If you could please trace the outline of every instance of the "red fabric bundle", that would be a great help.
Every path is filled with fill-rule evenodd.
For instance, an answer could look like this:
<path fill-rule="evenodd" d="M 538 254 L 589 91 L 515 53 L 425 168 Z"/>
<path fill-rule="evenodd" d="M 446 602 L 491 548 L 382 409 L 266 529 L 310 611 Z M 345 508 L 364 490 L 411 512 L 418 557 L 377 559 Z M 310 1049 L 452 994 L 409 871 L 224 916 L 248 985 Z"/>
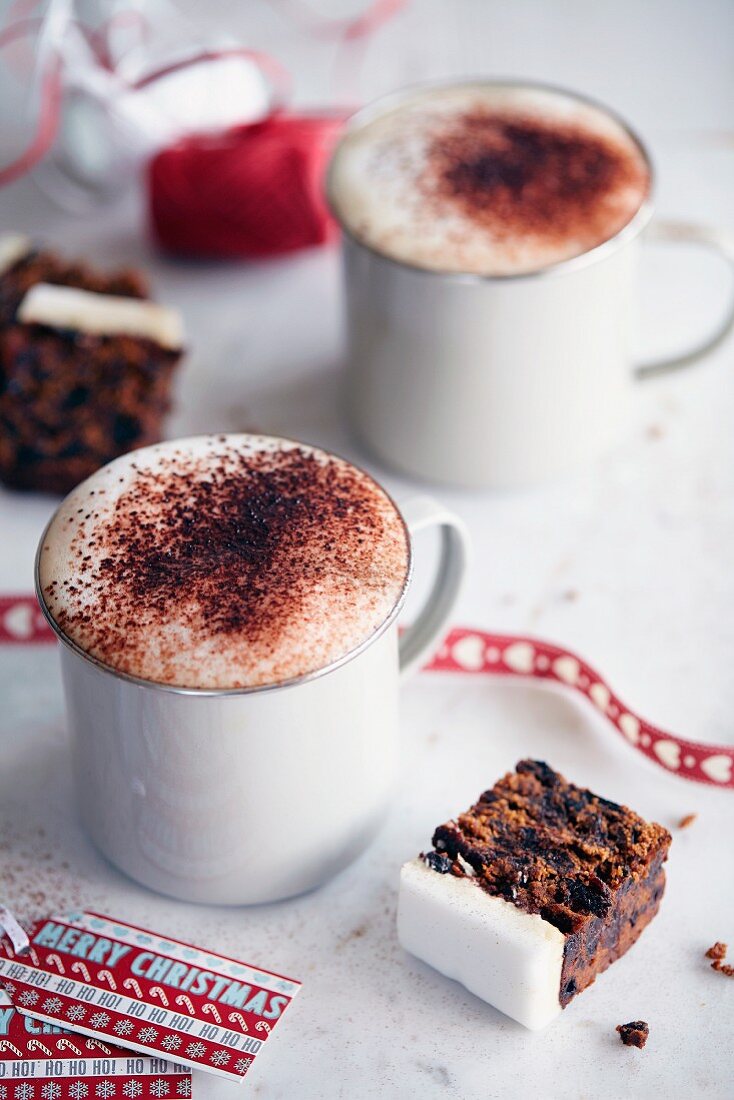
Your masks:
<path fill-rule="evenodd" d="M 174 254 L 195 257 L 263 257 L 323 243 L 337 233 L 325 200 L 324 179 L 328 160 L 345 119 L 341 114 L 306 115 L 278 112 L 261 122 L 236 128 L 220 136 L 191 136 L 153 156 L 148 169 L 149 211 L 152 231 L 161 247 Z"/>

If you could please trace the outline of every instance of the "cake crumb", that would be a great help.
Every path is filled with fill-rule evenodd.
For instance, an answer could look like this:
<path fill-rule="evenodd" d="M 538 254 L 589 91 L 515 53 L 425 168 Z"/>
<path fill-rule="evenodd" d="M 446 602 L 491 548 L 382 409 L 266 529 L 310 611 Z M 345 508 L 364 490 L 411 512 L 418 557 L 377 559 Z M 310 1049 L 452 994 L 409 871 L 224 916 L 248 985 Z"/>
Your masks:
<path fill-rule="evenodd" d="M 727 944 L 717 941 L 712 947 L 707 950 L 706 957 L 712 959 L 711 968 L 718 972 L 730 977 L 734 977 L 734 966 L 727 964 L 723 961 L 726 957 L 728 948 Z"/>
<path fill-rule="evenodd" d="M 616 1030 L 619 1033 L 621 1041 L 625 1046 L 634 1046 L 640 1049 L 644 1048 L 649 1035 L 649 1025 L 644 1021 L 637 1020 L 629 1022 L 621 1025 L 617 1025 Z"/>
<path fill-rule="evenodd" d="M 695 813 L 689 813 L 682 817 L 678 823 L 678 828 L 683 829 L 687 828 L 694 823 L 698 815 Z"/>

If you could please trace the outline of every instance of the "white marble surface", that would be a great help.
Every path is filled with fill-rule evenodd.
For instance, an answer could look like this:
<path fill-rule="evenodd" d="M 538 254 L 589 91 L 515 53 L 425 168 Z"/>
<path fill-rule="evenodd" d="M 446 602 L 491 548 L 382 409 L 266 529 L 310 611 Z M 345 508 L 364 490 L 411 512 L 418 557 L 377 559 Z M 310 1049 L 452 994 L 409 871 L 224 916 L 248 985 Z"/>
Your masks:
<path fill-rule="evenodd" d="M 99 858 L 78 830 L 69 778 L 59 677 L 53 649 L 0 649 L 0 891 L 26 915 L 82 903 L 301 977 L 305 988 L 244 1090 L 267 1098 L 371 1097 L 730 1097 L 734 983 L 710 971 L 702 953 L 716 938 L 734 942 L 733 794 L 679 781 L 639 757 L 585 708 L 552 691 L 424 674 L 406 687 L 403 698 L 403 768 L 393 809 L 379 838 L 361 860 L 325 889 L 293 902 L 250 910 L 208 910 L 159 899 L 125 880 Z M 730 341 L 702 366 L 640 388 L 639 405 L 617 450 L 597 467 L 543 491 L 503 496 L 441 492 L 472 528 L 478 553 L 456 622 L 553 638 L 587 655 L 644 715 L 694 738 L 731 743 L 734 711 L 731 547 L 734 539 L 734 348 Z M 666 897 L 659 917 L 637 946 L 545 1032 L 532 1035 L 399 951 L 393 926 L 398 865 L 425 845 L 435 824 L 458 811 L 522 755 L 543 756 L 570 776 L 672 827 L 688 811 L 701 815 L 689 830 L 675 833 Z M 650 142 L 659 170 L 659 205 L 665 216 L 694 217 L 734 226 L 734 67 L 731 63 L 734 9 L 729 2 L 565 3 L 416 0 L 371 46 L 364 65 L 360 93 L 367 97 L 409 80 L 464 72 L 511 73 L 555 80 L 601 96 L 634 120 Z M 170 432 L 257 428 L 302 436 L 371 463 L 349 440 L 338 414 L 339 321 L 337 256 L 331 251 L 253 266 L 179 265 L 155 257 L 136 230 L 135 203 L 80 218 L 61 214 L 26 180 L 0 193 L 0 227 L 21 229 L 102 262 L 141 262 L 152 270 L 160 297 L 184 308 L 192 343 Z M 646 265 L 644 345 L 658 352 L 692 338 L 718 314 L 729 290 L 728 274 L 706 255 L 655 253 Z M 330 46 L 303 40 L 272 6 L 219 2 L 206 7 L 256 45 L 277 50 L 297 73 L 300 99 L 317 103 L 330 95 Z M 0 591 L 29 591 L 33 548 L 54 501 L 0 493 Z M 620 1046 L 614 1025 L 640 1016 L 650 1022 L 651 1038 L 644 1053 Z M 233 1087 L 197 1076 L 195 1096 L 226 1099 Z M 415 487 L 372 465 L 399 497 Z"/>

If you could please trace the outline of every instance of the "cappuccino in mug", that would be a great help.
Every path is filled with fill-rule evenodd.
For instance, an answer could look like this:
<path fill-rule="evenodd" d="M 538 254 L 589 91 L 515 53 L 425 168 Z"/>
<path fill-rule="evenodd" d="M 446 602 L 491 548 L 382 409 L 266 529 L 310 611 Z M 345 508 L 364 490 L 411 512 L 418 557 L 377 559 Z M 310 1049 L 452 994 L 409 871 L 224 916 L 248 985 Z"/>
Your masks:
<path fill-rule="evenodd" d="M 363 850 L 382 823 L 398 767 L 398 687 L 400 678 L 421 665 L 443 637 L 464 573 L 468 543 L 462 523 L 444 508 L 423 496 L 398 507 L 368 474 L 335 455 L 292 441 L 247 434 L 183 439 L 132 452 L 97 472 L 66 497 L 41 539 L 36 561 L 36 588 L 44 613 L 62 643 L 60 650 L 79 811 L 88 833 L 103 853 L 127 874 L 154 889 L 186 900 L 233 904 L 268 902 L 314 888 L 345 866 Z M 440 553 L 433 584 L 414 622 L 398 633 L 397 620 L 411 575 L 411 535 L 432 526 L 440 533 Z"/>
<path fill-rule="evenodd" d="M 542 88 L 477 83 L 422 90 L 353 130 L 340 145 L 331 170 L 330 193 L 336 211 L 345 227 L 366 245 L 404 263 L 434 270 L 499 276 L 533 272 L 589 251 L 617 234 L 638 211 L 649 191 L 650 174 L 645 155 L 625 127 L 606 111 L 560 92 Z"/>
<path fill-rule="evenodd" d="M 208 437 L 159 445 L 126 455 L 102 469 L 70 494 L 52 522 L 40 553 L 40 583 L 48 611 L 68 639 L 100 663 L 126 675 L 161 684 L 197 689 L 257 688 L 293 680 L 333 665 L 366 642 L 400 603 L 408 577 L 409 553 L 405 524 L 391 499 L 367 474 L 339 458 L 302 444 L 254 436 Z"/>
<path fill-rule="evenodd" d="M 695 348 L 668 360 L 635 366 L 633 344 L 638 302 L 637 270 L 641 237 L 651 218 L 653 172 L 642 142 L 624 121 L 601 105 L 562 89 L 520 81 L 474 80 L 404 89 L 364 108 L 351 119 L 332 157 L 327 186 L 331 208 L 341 225 L 346 309 L 346 404 L 355 434 L 385 463 L 423 479 L 470 487 L 527 487 L 581 468 L 615 444 L 632 420 L 635 380 L 688 363 L 717 345 L 734 324 L 734 306 L 719 327 Z M 725 236 L 707 227 L 660 222 L 650 230 L 659 240 L 696 243 L 734 260 Z"/>

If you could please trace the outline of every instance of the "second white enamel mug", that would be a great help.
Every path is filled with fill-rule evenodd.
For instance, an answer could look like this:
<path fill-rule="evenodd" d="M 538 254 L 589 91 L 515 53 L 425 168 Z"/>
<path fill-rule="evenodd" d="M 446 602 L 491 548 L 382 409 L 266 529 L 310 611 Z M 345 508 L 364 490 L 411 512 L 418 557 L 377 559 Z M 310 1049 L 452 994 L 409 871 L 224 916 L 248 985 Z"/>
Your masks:
<path fill-rule="evenodd" d="M 639 379 L 685 365 L 716 346 L 732 327 L 734 312 L 730 312 L 718 330 L 695 349 L 672 360 L 634 367 L 633 354 L 638 302 L 637 270 L 642 235 L 654 212 L 649 198 L 622 230 L 611 239 L 580 255 L 529 274 L 492 276 L 428 270 L 385 256 L 355 237 L 342 220 L 347 339 L 346 382 L 348 415 L 356 435 L 386 464 L 428 481 L 469 487 L 508 488 L 530 486 L 557 477 L 593 461 L 623 435 Z M 692 243 L 715 250 L 734 265 L 734 246 L 722 232 L 687 224 L 653 223 L 647 233 L 658 240 Z M 360 111 L 348 124 L 347 137 L 382 115 L 441 86 L 432 84 L 392 94 Z M 593 101 L 569 92 L 523 81 L 479 80 L 461 84 L 524 89 L 535 87 L 587 104 Z M 332 210 L 339 217 L 334 184 L 337 147 L 328 186 Z M 621 119 L 616 119 L 637 144 L 650 166 L 645 146 Z M 614 118 L 606 107 L 592 104 Z"/>

